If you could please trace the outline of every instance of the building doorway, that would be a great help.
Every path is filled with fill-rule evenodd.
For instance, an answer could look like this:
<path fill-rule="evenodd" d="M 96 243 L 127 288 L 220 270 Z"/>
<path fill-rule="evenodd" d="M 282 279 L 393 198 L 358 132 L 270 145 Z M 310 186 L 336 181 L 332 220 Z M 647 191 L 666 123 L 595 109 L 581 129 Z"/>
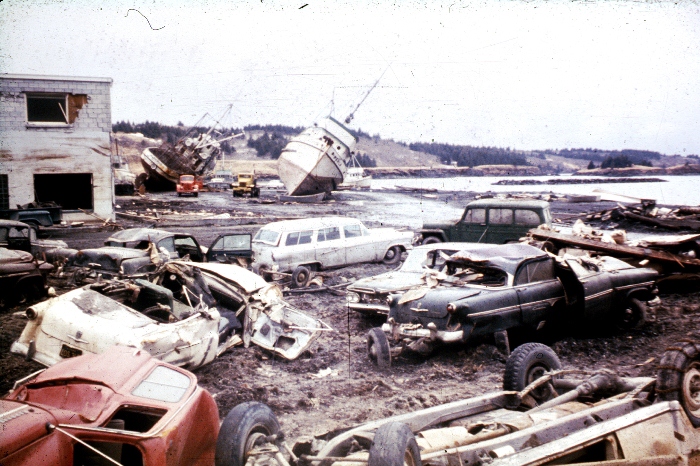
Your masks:
<path fill-rule="evenodd" d="M 34 183 L 35 197 L 37 202 L 54 202 L 60 206 L 65 210 L 77 210 L 79 209 L 90 210 L 94 209 L 93 196 L 92 173 L 81 173 L 79 174 L 34 174 Z"/>

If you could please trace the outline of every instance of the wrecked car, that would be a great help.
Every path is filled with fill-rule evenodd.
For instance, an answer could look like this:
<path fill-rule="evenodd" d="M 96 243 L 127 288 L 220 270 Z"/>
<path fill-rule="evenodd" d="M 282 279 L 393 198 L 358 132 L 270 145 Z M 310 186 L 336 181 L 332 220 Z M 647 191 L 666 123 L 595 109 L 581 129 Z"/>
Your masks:
<path fill-rule="evenodd" d="M 10 351 L 49 366 L 63 359 L 88 353 L 102 353 L 115 344 L 142 349 L 163 361 L 191 369 L 207 364 L 233 346 L 242 343 L 247 347 L 251 342 L 287 359 L 296 359 L 328 326 L 284 302 L 278 286 L 266 282 L 256 274 L 233 264 L 200 264 L 189 262 L 173 261 L 165 264 L 162 270 L 149 281 L 142 279 L 99 281 L 30 307 L 25 311 L 28 322 L 18 340 L 13 343 Z"/>
<path fill-rule="evenodd" d="M 198 385 L 196 377 L 188 371 L 152 358 L 146 351 L 115 345 L 100 355 L 88 354 L 67 360 L 17 381 L 9 395 L 0 400 L 0 421 L 2 428 L 0 439 L 0 462 L 5 466 L 48 464 L 63 466 L 86 465 L 104 465 L 145 466 L 226 465 L 243 466 L 244 442 L 259 432 L 273 434 L 279 431 L 279 424 L 259 421 L 275 417 L 268 408 L 258 403 L 244 403 L 230 411 L 220 424 L 217 406 L 212 395 Z"/>
<path fill-rule="evenodd" d="M 0 247 L 0 309 L 25 301 L 46 297 L 46 277 L 53 269 L 52 265 L 34 258 L 30 253 L 20 250 L 12 250 Z"/>
<path fill-rule="evenodd" d="M 467 247 L 475 248 L 484 247 L 492 247 L 492 245 L 478 245 L 470 243 L 434 243 L 414 247 L 408 254 L 400 268 L 374 276 L 359 279 L 346 288 L 346 300 L 349 308 L 364 315 L 373 316 L 386 316 L 389 312 L 389 306 L 386 300 L 390 294 L 397 294 L 425 284 L 433 276 L 446 268 L 446 260 L 451 255 Z"/>
<path fill-rule="evenodd" d="M 386 228 L 367 229 L 361 221 L 345 217 L 323 217 L 312 219 L 303 219 L 274 222 L 262 227 L 253 238 L 253 269 L 264 276 L 270 276 L 269 272 L 291 272 L 292 286 L 305 287 L 313 271 L 367 262 L 383 262 L 388 265 L 400 262 L 402 253 L 412 248 L 413 232 Z"/>
<path fill-rule="evenodd" d="M 342 429 L 298 443 L 292 448 L 299 461 L 275 445 L 261 442 L 247 452 L 248 465 L 278 464 L 353 465 L 389 466 L 452 465 L 483 466 L 577 464 L 654 466 L 695 464 L 700 446 L 699 387 L 697 383 L 700 360 L 700 344 L 687 341 L 665 351 L 656 377 L 626 377 L 609 370 L 561 370 L 561 363 L 553 349 L 538 343 L 528 343 L 517 348 L 507 360 L 503 380 L 503 390 L 369 422 L 347 429 Z"/>
<path fill-rule="evenodd" d="M 436 279 L 433 285 L 410 290 L 402 295 L 390 295 L 388 321 L 380 328 L 371 329 L 367 338 L 369 358 L 381 367 L 389 367 L 392 358 L 407 350 L 428 355 L 437 343 L 463 343 L 480 336 L 494 335 L 507 345 L 507 330 L 517 328 L 540 330 L 548 324 L 553 328 L 599 322 L 626 328 L 642 326 L 647 317 L 647 302 L 656 298 L 654 283 L 659 274 L 653 269 L 637 268 L 611 257 L 570 257 L 558 258 L 527 244 L 507 244 L 485 248 L 465 249 L 451 256 L 446 262 L 447 272 Z"/>
<path fill-rule="evenodd" d="M 516 241 L 525 236 L 530 229 L 543 225 L 551 226 L 552 218 L 549 203 L 545 201 L 528 200 L 481 199 L 468 203 L 460 220 L 455 223 L 448 223 L 424 224 L 420 232 L 423 244 L 450 241 L 503 244 L 509 242 Z"/>
<path fill-rule="evenodd" d="M 93 279 L 100 275 L 104 278 L 116 278 L 146 276 L 156 271 L 160 265 L 171 260 L 187 258 L 194 262 L 214 262 L 247 264 L 252 254 L 250 234 L 224 234 L 217 237 L 209 248 L 202 247 L 192 235 L 175 233 L 157 229 L 145 228 L 133 228 L 116 232 L 104 242 L 104 248 L 84 249 L 70 254 L 64 269 L 76 275 L 76 283 L 89 278 Z"/>

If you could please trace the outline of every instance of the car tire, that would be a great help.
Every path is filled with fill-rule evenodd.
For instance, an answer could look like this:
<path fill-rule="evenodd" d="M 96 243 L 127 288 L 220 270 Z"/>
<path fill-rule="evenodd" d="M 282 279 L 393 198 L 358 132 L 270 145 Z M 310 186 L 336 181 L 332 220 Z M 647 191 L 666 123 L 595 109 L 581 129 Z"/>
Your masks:
<path fill-rule="evenodd" d="M 272 277 L 270 273 L 266 270 L 268 270 L 266 266 L 262 265 L 254 264 L 251 268 L 254 273 L 260 276 L 265 280 L 267 281 L 271 281 Z"/>
<path fill-rule="evenodd" d="M 305 288 L 310 278 L 311 273 L 308 267 L 303 266 L 299 266 L 293 271 L 291 279 L 292 279 L 291 286 L 293 288 Z"/>
<path fill-rule="evenodd" d="M 401 247 L 397 246 L 391 246 L 387 251 L 382 261 L 385 265 L 393 265 L 400 262 L 402 253 Z"/>
<path fill-rule="evenodd" d="M 686 341 L 667 350 L 663 355 L 659 363 L 659 370 L 656 383 L 656 392 L 662 401 L 678 401 L 681 405 L 693 426 L 700 427 L 700 343 Z"/>
<path fill-rule="evenodd" d="M 503 382 L 503 389 L 507 391 L 521 391 L 531 383 L 545 373 L 553 370 L 557 370 L 561 368 L 561 363 L 555 352 L 549 346 L 539 343 L 526 343 L 516 348 L 507 359 L 506 364 Z M 545 401 L 556 395 L 550 385 L 538 387 L 529 394 L 539 402 Z"/>
<path fill-rule="evenodd" d="M 638 299 L 632 298 L 625 303 L 624 308 L 619 313 L 617 317 L 617 326 L 623 330 L 639 328 L 645 324 L 647 319 L 647 305 Z"/>
<path fill-rule="evenodd" d="M 180 192 L 176 193 L 178 194 L 178 197 L 182 197 L 182 193 Z"/>
<path fill-rule="evenodd" d="M 246 453 L 253 447 L 255 440 L 261 436 L 266 436 L 277 434 L 280 430 L 280 425 L 275 415 L 267 405 L 259 402 L 247 402 L 238 405 L 231 410 L 223 420 L 216 443 L 215 466 L 246 466 Z"/>
<path fill-rule="evenodd" d="M 369 451 L 368 466 L 421 466 L 420 452 L 414 435 L 410 429 L 405 423 L 397 422 L 390 422 L 379 427 L 376 432 L 371 446 Z"/>
<path fill-rule="evenodd" d="M 197 191 L 195 194 L 194 192 L 194 197 L 198 197 L 199 193 Z"/>
<path fill-rule="evenodd" d="M 430 244 L 441 243 L 442 241 L 439 237 L 433 236 L 428 236 L 430 237 L 426 237 L 422 240 L 421 244 L 426 245 Z"/>
<path fill-rule="evenodd" d="M 385 333 L 379 328 L 376 327 L 369 330 L 367 337 L 367 353 L 369 358 L 379 369 L 384 370 L 388 369 L 391 365 L 391 356 L 389 343 Z"/>

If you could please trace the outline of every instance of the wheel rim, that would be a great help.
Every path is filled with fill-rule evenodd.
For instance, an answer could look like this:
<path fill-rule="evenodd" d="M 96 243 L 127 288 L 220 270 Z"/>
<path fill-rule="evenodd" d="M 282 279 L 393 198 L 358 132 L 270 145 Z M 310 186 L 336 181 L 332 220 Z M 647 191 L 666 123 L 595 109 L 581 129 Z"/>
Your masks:
<path fill-rule="evenodd" d="M 372 361 L 376 363 L 378 359 L 375 341 L 371 340 L 369 345 L 368 352 L 369 357 Z"/>
<path fill-rule="evenodd" d="M 634 322 L 635 320 L 635 311 L 629 306 L 627 306 L 623 311 L 621 315 L 621 323 L 626 326 L 628 326 Z"/>
<path fill-rule="evenodd" d="M 309 276 L 305 273 L 307 272 L 301 272 L 297 275 L 297 279 L 298 283 L 302 284 L 305 283 L 308 277 Z"/>
<path fill-rule="evenodd" d="M 526 381 L 526 387 L 532 383 L 536 380 L 542 377 L 548 370 L 548 368 L 544 366 L 538 365 L 533 367 L 528 371 Z M 546 385 L 537 388 L 532 391 L 531 394 L 533 397 L 539 400 L 549 397 L 551 393 L 550 388 Z"/>
<path fill-rule="evenodd" d="M 691 365 L 684 375 L 683 380 L 683 398 L 688 409 L 695 417 L 700 416 L 700 363 L 692 363 Z"/>
<path fill-rule="evenodd" d="M 416 466 L 416 462 L 414 457 L 410 449 L 407 448 L 404 454 L 404 466 Z"/>
<path fill-rule="evenodd" d="M 396 254 L 396 252 L 394 248 L 390 248 L 387 252 L 385 256 L 385 259 L 388 260 L 392 260 L 395 258 Z"/>

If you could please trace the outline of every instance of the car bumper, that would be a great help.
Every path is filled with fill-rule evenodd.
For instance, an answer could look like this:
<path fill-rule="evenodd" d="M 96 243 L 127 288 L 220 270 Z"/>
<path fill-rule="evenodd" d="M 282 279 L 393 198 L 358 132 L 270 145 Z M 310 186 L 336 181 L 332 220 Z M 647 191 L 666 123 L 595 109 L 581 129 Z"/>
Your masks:
<path fill-rule="evenodd" d="M 392 339 L 396 341 L 403 339 L 417 339 L 424 338 L 430 341 L 438 341 L 448 343 L 459 342 L 463 340 L 464 334 L 464 330 L 450 331 L 439 330 L 431 323 L 427 328 L 414 324 L 399 324 L 395 322 L 388 322 L 382 325 L 382 330 Z"/>
<path fill-rule="evenodd" d="M 370 315 L 382 315 L 387 316 L 389 312 L 389 306 L 384 304 L 370 303 L 357 303 L 349 302 L 348 307 L 353 310 L 360 313 Z"/>

